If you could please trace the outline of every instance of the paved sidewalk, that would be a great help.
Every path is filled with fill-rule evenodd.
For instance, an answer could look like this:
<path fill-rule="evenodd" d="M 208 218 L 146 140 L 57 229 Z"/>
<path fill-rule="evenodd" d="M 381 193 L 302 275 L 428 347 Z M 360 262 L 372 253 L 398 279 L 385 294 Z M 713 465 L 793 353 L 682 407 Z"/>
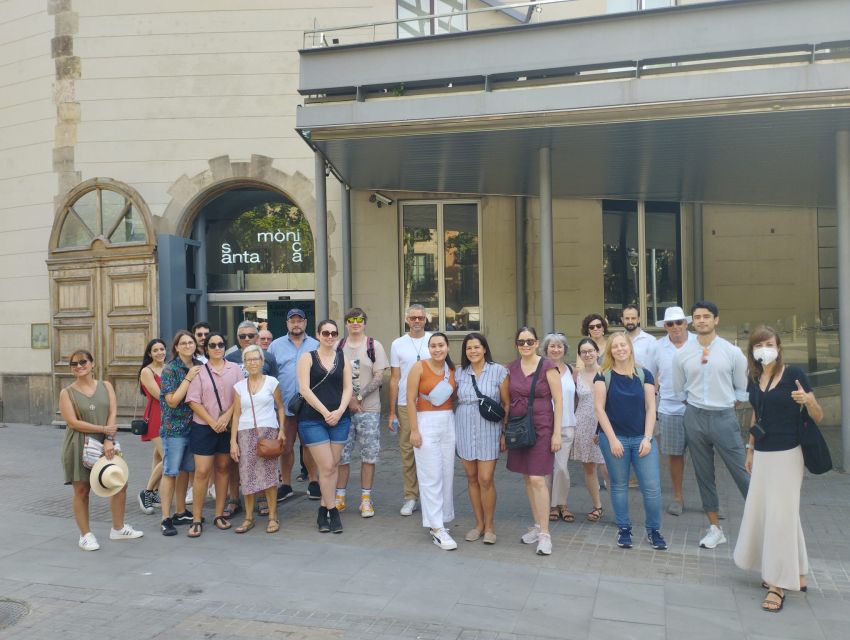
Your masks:
<path fill-rule="evenodd" d="M 399 517 L 401 476 L 395 438 L 386 433 L 374 492 L 377 516 L 367 521 L 357 515 L 358 465 L 353 465 L 349 511 L 343 513 L 343 535 L 319 534 L 314 527 L 317 503 L 299 497 L 282 504 L 280 533 L 265 535 L 262 518 L 257 528 L 242 537 L 207 526 L 201 539 L 160 536 L 158 515 L 141 515 L 133 492 L 128 501 L 127 521 L 147 534 L 140 541 L 110 542 L 108 501 L 92 495 L 92 526 L 103 548 L 94 554 L 77 549 L 78 534 L 71 513 L 71 489 L 63 486 L 58 455 L 64 432 L 49 426 L 11 425 L 0 429 L 0 510 L 0 638 L 90 638 L 106 627 L 125 640 L 210 638 L 228 640 L 263 637 L 301 639 L 525 640 L 529 638 L 617 639 L 784 638 L 824 639 L 846 637 L 850 622 L 850 479 L 838 472 L 805 479 L 803 497 L 803 519 L 812 568 L 808 594 L 789 593 L 784 611 L 777 615 L 761 612 L 759 576 L 738 570 L 730 560 L 744 503 L 723 469 L 718 470 L 728 543 L 708 552 L 696 546 L 705 526 L 690 465 L 686 471 L 686 512 L 677 518 L 665 514 L 663 530 L 671 549 L 656 552 L 643 541 L 630 551 L 616 548 L 608 493 L 603 493 L 605 516 L 600 524 L 587 523 L 582 515 L 591 509 L 579 465 L 571 467 L 574 485 L 569 503 L 578 521 L 553 525 L 553 556 L 540 558 L 518 540 L 530 517 L 521 478 L 498 467 L 497 545 L 463 542 L 463 535 L 473 524 L 460 464 L 455 475 L 456 520 L 451 528 L 460 546 L 456 552 L 444 552 L 431 544 L 417 512 L 412 518 Z M 126 432 L 120 436 L 131 471 L 131 488 L 138 492 L 149 470 L 150 448 Z M 633 490 L 631 504 L 636 532 L 643 528 L 639 492 Z M 28 611 L 15 625 L 2 628 L 15 605 L 22 602 Z"/>

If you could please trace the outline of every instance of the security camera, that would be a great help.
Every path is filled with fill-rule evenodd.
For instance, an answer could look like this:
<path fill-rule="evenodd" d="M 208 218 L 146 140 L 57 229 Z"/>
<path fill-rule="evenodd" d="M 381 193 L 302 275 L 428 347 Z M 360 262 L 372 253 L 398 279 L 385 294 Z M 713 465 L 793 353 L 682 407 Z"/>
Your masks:
<path fill-rule="evenodd" d="M 376 204 L 378 208 L 380 208 L 385 205 L 389 206 L 393 204 L 394 200 L 379 192 L 374 192 L 369 196 L 369 201 Z"/>

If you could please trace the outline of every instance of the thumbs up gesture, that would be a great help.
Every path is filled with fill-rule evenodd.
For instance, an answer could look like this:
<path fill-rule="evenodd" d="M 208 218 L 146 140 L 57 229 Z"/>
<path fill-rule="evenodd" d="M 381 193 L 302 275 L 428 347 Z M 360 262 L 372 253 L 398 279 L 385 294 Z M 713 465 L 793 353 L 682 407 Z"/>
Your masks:
<path fill-rule="evenodd" d="M 809 401 L 810 395 L 812 394 L 806 392 L 802 386 L 799 380 L 795 380 L 796 388 L 791 394 L 794 401 L 801 405 L 806 405 Z"/>

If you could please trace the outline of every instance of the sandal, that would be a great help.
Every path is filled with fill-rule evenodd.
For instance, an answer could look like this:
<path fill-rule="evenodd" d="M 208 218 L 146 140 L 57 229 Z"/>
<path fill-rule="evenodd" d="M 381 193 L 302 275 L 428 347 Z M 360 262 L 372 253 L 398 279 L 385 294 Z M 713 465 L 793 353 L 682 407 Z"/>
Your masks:
<path fill-rule="evenodd" d="M 198 521 L 193 521 L 189 528 L 187 532 L 187 536 L 191 538 L 196 538 L 201 536 L 203 528 L 203 523 Z"/>
<path fill-rule="evenodd" d="M 565 506 L 559 508 L 560 512 L 561 519 L 566 522 L 570 523 L 575 521 L 575 517 L 573 513 L 569 511 L 567 507 Z"/>
<path fill-rule="evenodd" d="M 232 525 L 228 520 L 226 516 L 221 515 L 214 518 L 213 522 L 216 527 L 221 530 L 225 530 L 230 529 Z"/>
<path fill-rule="evenodd" d="M 262 517 L 269 516 L 269 508 L 268 503 L 265 497 L 264 497 L 257 500 L 256 513 Z"/>
<path fill-rule="evenodd" d="M 275 518 L 270 518 L 266 529 L 266 533 L 270 534 L 278 532 L 280 528 L 279 521 Z"/>
<path fill-rule="evenodd" d="M 553 521 L 551 522 L 558 521 L 560 518 L 560 514 L 559 507 L 552 507 L 550 510 L 549 517 L 549 521 Z"/>
<path fill-rule="evenodd" d="M 592 511 L 586 514 L 586 520 L 592 522 L 597 522 L 603 518 L 604 512 L 602 507 L 595 507 Z"/>
<path fill-rule="evenodd" d="M 766 596 L 763 601 L 761 607 L 764 611 L 777 613 L 783 609 L 784 605 L 785 595 L 773 590 L 768 590 L 767 596 L 772 594 L 777 596 L 780 598 L 779 603 L 773 600 L 769 600 Z"/>
<path fill-rule="evenodd" d="M 230 519 L 242 511 L 242 508 L 239 500 L 234 498 L 227 501 L 227 503 L 223 512 L 223 518 Z"/>
<path fill-rule="evenodd" d="M 255 527 L 255 523 L 253 519 L 246 518 L 240 526 L 235 529 L 235 533 L 239 534 L 243 534 L 249 531 Z"/>

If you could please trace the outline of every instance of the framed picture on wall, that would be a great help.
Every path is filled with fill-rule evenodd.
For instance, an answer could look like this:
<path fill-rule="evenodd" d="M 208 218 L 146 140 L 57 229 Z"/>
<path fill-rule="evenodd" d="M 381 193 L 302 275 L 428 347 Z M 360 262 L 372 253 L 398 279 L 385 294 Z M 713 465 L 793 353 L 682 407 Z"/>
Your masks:
<path fill-rule="evenodd" d="M 49 323 L 36 323 L 31 325 L 31 349 L 49 349 Z"/>

